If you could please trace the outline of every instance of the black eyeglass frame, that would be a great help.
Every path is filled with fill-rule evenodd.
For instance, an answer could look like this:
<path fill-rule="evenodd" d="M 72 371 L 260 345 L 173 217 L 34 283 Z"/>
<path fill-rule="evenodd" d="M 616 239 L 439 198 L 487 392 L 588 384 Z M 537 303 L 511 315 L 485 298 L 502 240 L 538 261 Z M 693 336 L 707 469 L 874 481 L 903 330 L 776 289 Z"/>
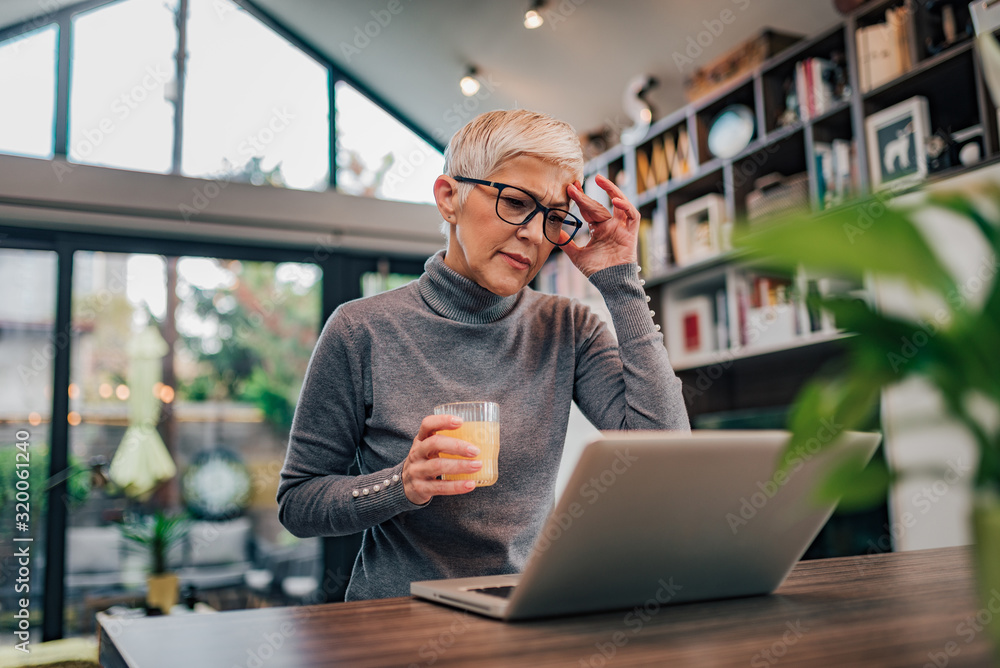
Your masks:
<path fill-rule="evenodd" d="M 543 215 L 543 234 L 548 241 L 558 247 L 568 244 L 585 224 L 580 218 L 565 209 L 545 207 L 530 193 L 518 187 L 507 184 L 459 176 L 453 178 L 459 182 L 489 186 L 497 189 L 497 196 L 495 204 L 495 210 L 499 218 L 505 223 L 517 226 L 523 226 L 533 219 L 540 211 Z M 506 187 L 524 194 L 534 201 L 536 206 L 522 222 L 510 222 L 500 214 L 499 205 L 501 193 Z M 565 225 L 568 223 L 574 227 L 573 231 L 565 242 L 554 241 L 547 236 L 545 222 L 550 211 L 560 212 L 566 214 L 561 223 Z"/>

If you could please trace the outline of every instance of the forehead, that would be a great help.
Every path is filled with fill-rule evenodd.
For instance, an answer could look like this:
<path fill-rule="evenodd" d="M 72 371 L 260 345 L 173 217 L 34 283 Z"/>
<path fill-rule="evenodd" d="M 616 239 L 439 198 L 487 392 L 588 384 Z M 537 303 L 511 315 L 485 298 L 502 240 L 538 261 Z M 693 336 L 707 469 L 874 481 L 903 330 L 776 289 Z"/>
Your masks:
<path fill-rule="evenodd" d="M 491 180 L 505 183 L 519 188 L 531 194 L 542 202 L 565 204 L 569 200 L 566 191 L 567 186 L 574 182 L 574 175 L 569 169 L 533 156 L 521 155 L 506 161 L 487 178 Z"/>

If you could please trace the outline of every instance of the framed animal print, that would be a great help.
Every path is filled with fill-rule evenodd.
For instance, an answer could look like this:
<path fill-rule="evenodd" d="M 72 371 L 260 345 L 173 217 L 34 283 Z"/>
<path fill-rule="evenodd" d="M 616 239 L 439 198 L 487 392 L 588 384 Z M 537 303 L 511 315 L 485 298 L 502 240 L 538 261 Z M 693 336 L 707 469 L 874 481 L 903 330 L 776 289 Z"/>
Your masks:
<path fill-rule="evenodd" d="M 927 99 L 922 96 L 915 96 L 868 116 L 865 121 L 871 184 L 873 190 L 904 188 L 922 181 L 928 173 L 926 147 L 926 142 L 930 132 L 929 109 Z"/>

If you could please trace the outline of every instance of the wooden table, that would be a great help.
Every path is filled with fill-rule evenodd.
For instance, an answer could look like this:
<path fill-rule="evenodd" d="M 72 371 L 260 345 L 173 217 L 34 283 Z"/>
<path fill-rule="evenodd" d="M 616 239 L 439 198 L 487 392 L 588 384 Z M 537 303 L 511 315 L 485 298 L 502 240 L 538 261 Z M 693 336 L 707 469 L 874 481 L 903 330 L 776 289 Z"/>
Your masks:
<path fill-rule="evenodd" d="M 987 628 L 1000 622 L 1000 596 L 989 611 L 974 595 L 974 575 L 969 548 L 944 549 L 800 562 L 775 595 L 662 607 L 651 597 L 648 607 L 631 610 L 528 622 L 504 623 L 411 598 L 226 612 L 214 615 L 136 619 L 126 623 L 99 616 L 101 665 L 107 667 L 257 668 L 343 665 L 348 666 L 624 666 L 837 666 L 990 666 L 992 646 Z"/>

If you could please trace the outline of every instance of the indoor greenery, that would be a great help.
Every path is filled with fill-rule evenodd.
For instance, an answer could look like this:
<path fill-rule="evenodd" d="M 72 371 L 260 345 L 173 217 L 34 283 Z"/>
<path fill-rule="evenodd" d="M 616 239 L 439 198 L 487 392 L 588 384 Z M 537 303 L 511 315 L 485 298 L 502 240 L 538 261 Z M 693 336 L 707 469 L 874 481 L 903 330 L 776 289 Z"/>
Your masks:
<path fill-rule="evenodd" d="M 819 432 L 825 419 L 846 429 L 864 428 L 878 406 L 881 390 L 914 375 L 926 379 L 939 393 L 949 414 L 973 436 L 980 456 L 973 484 L 978 491 L 995 494 L 1000 487 L 1000 428 L 991 417 L 969 408 L 985 399 L 995 412 L 1000 410 L 1000 282 L 995 280 L 1000 240 L 1000 187 L 969 192 L 925 193 L 918 204 L 891 205 L 879 194 L 820 215 L 792 214 L 749 228 L 737 239 L 737 246 L 747 252 L 751 262 L 792 272 L 801 266 L 811 273 L 834 275 L 858 282 L 872 279 L 904 282 L 920 294 L 922 303 L 934 305 L 924 313 L 905 315 L 877 309 L 870 301 L 846 294 L 812 295 L 810 307 L 829 310 L 839 327 L 855 335 L 845 338 L 846 358 L 806 384 L 797 397 L 788 420 L 793 436 L 786 452 L 786 462 Z M 942 262 L 921 229 L 921 224 L 958 225 L 956 217 L 978 230 L 990 252 L 975 277 L 960 285 Z M 851 464 L 831 473 L 826 491 L 856 506 L 884 498 L 886 487 L 899 472 L 889 472 L 882 460 L 874 460 L 861 476 Z"/>
<path fill-rule="evenodd" d="M 753 261 L 790 272 L 801 266 L 818 274 L 832 274 L 856 280 L 900 281 L 909 286 L 924 308 L 912 308 L 907 315 L 890 303 L 882 310 L 855 295 L 834 294 L 810 296 L 811 307 L 829 310 L 839 327 L 852 335 L 844 339 L 846 358 L 805 385 L 794 402 L 787 425 L 793 434 L 781 464 L 786 470 L 826 423 L 853 430 L 865 427 L 875 412 L 883 389 L 910 377 L 921 377 L 937 390 L 949 416 L 972 436 L 978 451 L 970 520 L 981 603 L 990 605 L 1000 594 L 1000 419 L 1000 281 L 996 280 L 1000 247 L 1000 186 L 958 192 L 919 193 L 919 204 L 890 205 L 878 195 L 816 216 L 792 215 L 746 230 L 736 242 Z M 875 459 L 859 473 L 861 461 L 845 462 L 830 471 L 819 493 L 849 505 L 862 506 L 881 501 L 894 478 L 907 472 L 889 471 L 883 459 Z M 933 249 L 924 225 L 942 226 L 936 232 L 954 235 L 961 224 L 972 225 L 987 248 L 984 259 L 970 252 L 965 280 L 959 283 Z M 990 629 L 1000 665 L 1000 625 Z"/>
<path fill-rule="evenodd" d="M 122 536 L 137 548 L 148 552 L 151 575 L 160 575 L 168 572 L 170 550 L 186 537 L 190 526 L 187 515 L 168 515 L 162 512 L 157 512 L 150 516 L 129 516 L 121 526 Z"/>

